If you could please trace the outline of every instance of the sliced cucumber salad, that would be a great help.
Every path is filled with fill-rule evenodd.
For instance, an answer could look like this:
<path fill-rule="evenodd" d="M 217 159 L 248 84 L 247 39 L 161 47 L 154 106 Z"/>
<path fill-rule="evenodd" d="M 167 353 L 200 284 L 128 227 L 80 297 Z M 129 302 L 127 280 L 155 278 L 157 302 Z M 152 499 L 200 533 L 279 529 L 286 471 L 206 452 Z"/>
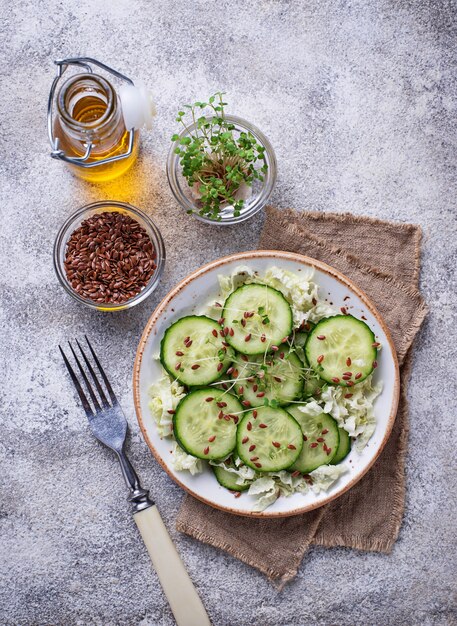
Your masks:
<path fill-rule="evenodd" d="M 235 367 L 231 375 L 236 382 L 234 389 L 239 397 L 251 406 L 255 407 L 264 405 L 266 400 L 276 400 L 279 406 L 284 406 L 297 399 L 301 398 L 303 392 L 304 376 L 304 367 L 302 362 L 289 344 L 280 344 L 277 350 L 263 355 L 257 355 L 251 356 L 243 355 L 235 360 Z"/>
<path fill-rule="evenodd" d="M 366 323 L 350 315 L 338 315 L 321 320 L 311 331 L 305 345 L 305 353 L 309 364 L 319 375 L 326 382 L 349 387 L 364 380 L 373 370 L 377 365 L 377 344 L 374 334 Z"/>
<path fill-rule="evenodd" d="M 216 389 L 206 387 L 191 392 L 184 397 L 178 405 L 173 419 L 174 435 L 179 445 L 190 455 L 203 459 L 220 459 L 226 457 L 234 450 L 236 442 L 237 424 L 243 408 L 237 399 L 232 395 Z"/>
<path fill-rule="evenodd" d="M 295 405 L 288 408 L 289 413 L 293 416 L 300 426 L 303 434 L 303 447 L 300 455 L 295 462 L 291 469 L 307 474 L 322 465 L 330 463 L 336 455 L 339 444 L 339 431 L 337 423 L 330 415 L 323 413 L 316 416 L 307 416 L 300 409 L 301 405 Z"/>
<path fill-rule="evenodd" d="M 225 302 L 223 311 L 224 325 L 229 329 L 227 340 L 232 347 L 239 352 L 246 354 L 262 354 L 272 346 L 277 346 L 287 339 L 293 328 L 293 318 L 291 308 L 284 296 L 277 290 L 267 286 L 253 283 L 241 286 L 232 293 Z"/>
<path fill-rule="evenodd" d="M 273 478 L 281 493 L 281 476 L 290 476 L 286 493 L 307 489 L 313 484 L 313 472 L 322 466 L 335 467 L 350 454 L 353 440 L 345 426 L 347 417 L 359 409 L 357 399 L 351 400 L 360 385 L 370 393 L 370 376 L 377 365 L 379 344 L 368 324 L 353 316 L 330 313 L 308 319 L 318 302 L 309 279 L 301 286 L 296 300 L 290 295 L 291 273 L 284 278 L 284 291 L 276 270 L 269 285 L 263 279 L 248 274 L 245 284 L 234 286 L 216 308 L 210 306 L 211 316 L 189 315 L 175 321 L 165 332 L 161 342 L 160 360 L 174 386 L 159 400 L 169 428 L 187 460 L 192 458 L 209 461 L 218 484 L 240 496 L 245 491 L 256 493 L 251 487 L 267 476 Z M 299 315 L 307 315 L 297 324 L 297 302 L 302 306 L 307 297 L 308 304 Z M 332 413 L 335 402 L 339 409 Z"/>
<path fill-rule="evenodd" d="M 290 467 L 296 460 L 300 454 L 303 444 L 302 432 L 298 423 L 288 412 L 280 408 L 262 407 L 257 410 L 249 411 L 240 423 L 237 432 L 237 451 L 240 458 L 246 465 L 261 472 L 279 471 Z"/>
<path fill-rule="evenodd" d="M 162 364 L 171 376 L 183 384 L 189 386 L 207 385 L 220 378 L 229 366 L 233 356 L 233 351 L 224 340 L 224 336 L 218 322 L 205 316 L 188 316 L 180 319 L 167 329 L 162 340 L 160 357 Z"/>

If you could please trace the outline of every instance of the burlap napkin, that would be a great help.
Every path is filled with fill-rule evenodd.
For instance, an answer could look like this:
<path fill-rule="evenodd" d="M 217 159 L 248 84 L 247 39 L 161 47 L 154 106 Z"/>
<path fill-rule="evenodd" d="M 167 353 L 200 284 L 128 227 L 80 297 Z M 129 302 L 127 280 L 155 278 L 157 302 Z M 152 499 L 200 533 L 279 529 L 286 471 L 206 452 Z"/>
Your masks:
<path fill-rule="evenodd" d="M 384 318 L 391 332 L 401 367 L 401 399 L 393 431 L 385 448 L 373 467 L 353 488 L 330 504 L 308 513 L 289 518 L 267 520 L 238 517 L 212 508 L 187 495 L 177 517 L 177 529 L 197 539 L 222 549 L 266 574 L 270 579 L 279 581 L 280 586 L 295 576 L 305 551 L 311 543 L 327 546 L 343 546 L 389 553 L 398 535 L 404 509 L 405 483 L 404 471 L 408 425 L 406 390 L 410 367 L 409 350 L 428 310 L 418 290 L 421 232 L 420 227 L 410 224 L 394 223 L 346 214 L 326 214 L 280 210 L 269 207 L 259 245 L 259 249 L 272 249 L 298 252 L 325 262 L 344 273 L 368 294 Z"/>

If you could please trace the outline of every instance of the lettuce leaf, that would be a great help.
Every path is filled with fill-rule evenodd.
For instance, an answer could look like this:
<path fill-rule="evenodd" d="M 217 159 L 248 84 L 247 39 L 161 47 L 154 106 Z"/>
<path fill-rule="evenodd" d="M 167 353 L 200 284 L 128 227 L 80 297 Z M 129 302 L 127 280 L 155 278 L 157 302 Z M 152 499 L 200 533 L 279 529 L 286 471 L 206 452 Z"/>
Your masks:
<path fill-rule="evenodd" d="M 287 497 L 297 492 L 306 493 L 310 488 L 302 476 L 294 476 L 285 470 L 277 472 L 272 472 L 255 479 L 252 483 L 247 493 L 255 499 L 253 510 L 260 512 L 264 510 L 279 497 L 283 496 Z"/>
<path fill-rule="evenodd" d="M 249 266 L 238 266 L 229 274 L 222 274 L 218 275 L 218 279 L 221 293 L 221 298 L 224 300 L 235 290 L 243 284 L 257 281 L 255 272 Z"/>
<path fill-rule="evenodd" d="M 337 422 L 339 426 L 344 428 L 350 436 L 359 438 L 356 444 L 357 449 L 363 449 L 371 436 L 375 430 L 376 422 L 374 414 L 374 401 L 382 390 L 382 382 L 373 383 L 373 376 L 371 375 L 362 382 L 351 387 L 351 398 L 344 397 L 347 393 L 347 389 L 337 386 L 329 386 L 323 390 L 319 401 L 323 407 L 324 412 L 330 414 Z"/>
<path fill-rule="evenodd" d="M 173 468 L 177 471 L 189 471 L 193 475 L 203 472 L 203 464 L 201 460 L 193 456 L 188 454 L 174 441 L 172 455 L 172 462 Z"/>
<path fill-rule="evenodd" d="M 303 423 L 306 424 L 306 418 L 316 416 L 323 412 L 329 414 L 337 421 L 338 425 L 346 430 L 351 437 L 356 438 L 356 449 L 362 450 L 376 429 L 376 420 L 374 414 L 374 401 L 382 390 L 382 382 L 374 383 L 371 375 L 363 382 L 351 387 L 352 398 L 344 398 L 347 393 L 347 388 L 331 385 L 324 387 L 319 400 L 310 400 L 298 408 L 303 415 Z"/>
<path fill-rule="evenodd" d="M 152 415 L 156 422 L 158 432 L 160 437 L 169 437 L 173 436 L 172 414 L 167 411 L 174 410 L 179 402 L 185 395 L 185 390 L 176 380 L 172 380 L 168 375 L 164 374 L 157 382 L 152 385 L 149 391 L 150 399 L 148 405 Z"/>
<path fill-rule="evenodd" d="M 348 471 L 347 466 L 340 464 L 336 465 L 323 465 L 313 471 L 309 474 L 313 481 L 312 486 L 314 493 L 318 494 L 322 491 L 326 491 L 337 481 L 340 476 Z"/>
<path fill-rule="evenodd" d="M 257 479 L 251 484 L 247 493 L 255 498 L 255 501 L 253 506 L 253 510 L 259 512 L 264 510 L 274 502 L 280 496 L 280 491 L 278 486 L 272 477 L 264 476 Z"/>
<path fill-rule="evenodd" d="M 235 456 L 234 459 L 235 466 L 233 463 L 227 464 L 226 460 L 218 461 L 209 461 L 210 465 L 223 467 L 227 472 L 232 473 L 237 475 L 236 483 L 239 485 L 243 485 L 247 481 L 251 481 L 256 477 L 257 473 L 251 468 L 243 464 L 239 458 Z"/>
<path fill-rule="evenodd" d="M 307 320 L 311 310 L 315 307 L 314 303 L 318 297 L 318 286 L 312 281 L 313 271 L 310 267 L 300 273 L 293 272 L 281 269 L 277 267 L 272 267 L 267 270 L 264 277 L 263 282 L 279 291 L 283 294 L 290 304 L 293 312 L 294 325 L 298 327 L 302 321 Z"/>

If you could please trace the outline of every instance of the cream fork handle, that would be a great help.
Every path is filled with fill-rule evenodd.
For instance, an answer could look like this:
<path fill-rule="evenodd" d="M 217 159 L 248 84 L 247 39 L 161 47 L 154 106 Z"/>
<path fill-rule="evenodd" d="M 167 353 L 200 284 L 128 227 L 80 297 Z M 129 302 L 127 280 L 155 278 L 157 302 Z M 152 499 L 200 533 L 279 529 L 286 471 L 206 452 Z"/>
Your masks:
<path fill-rule="evenodd" d="M 203 605 L 164 524 L 156 506 L 153 505 L 133 515 L 140 532 L 171 608 L 178 626 L 212 626 L 210 621 Z"/>

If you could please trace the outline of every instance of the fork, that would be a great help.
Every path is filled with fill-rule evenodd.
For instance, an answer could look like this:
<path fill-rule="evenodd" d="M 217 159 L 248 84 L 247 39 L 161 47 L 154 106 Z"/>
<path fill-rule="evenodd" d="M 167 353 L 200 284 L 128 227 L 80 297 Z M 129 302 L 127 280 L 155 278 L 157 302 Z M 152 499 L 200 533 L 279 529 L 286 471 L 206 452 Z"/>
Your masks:
<path fill-rule="evenodd" d="M 133 505 L 133 516 L 147 549 L 178 626 L 211 626 L 208 616 L 193 584 L 163 522 L 156 506 L 149 496 L 149 492 L 142 488 L 137 475 L 124 450 L 127 431 L 127 421 L 106 375 L 87 337 L 85 337 L 88 347 L 99 373 L 98 377 L 85 351 L 76 339 L 76 343 L 92 380 L 98 393 L 98 398 L 76 351 L 69 341 L 69 346 L 91 401 L 91 405 L 75 372 L 60 344 L 59 349 L 87 416 L 93 435 L 103 444 L 114 451 L 120 464 L 123 476 L 130 492 L 128 499 Z M 100 380 L 100 376 L 110 399 L 109 403 Z"/>

